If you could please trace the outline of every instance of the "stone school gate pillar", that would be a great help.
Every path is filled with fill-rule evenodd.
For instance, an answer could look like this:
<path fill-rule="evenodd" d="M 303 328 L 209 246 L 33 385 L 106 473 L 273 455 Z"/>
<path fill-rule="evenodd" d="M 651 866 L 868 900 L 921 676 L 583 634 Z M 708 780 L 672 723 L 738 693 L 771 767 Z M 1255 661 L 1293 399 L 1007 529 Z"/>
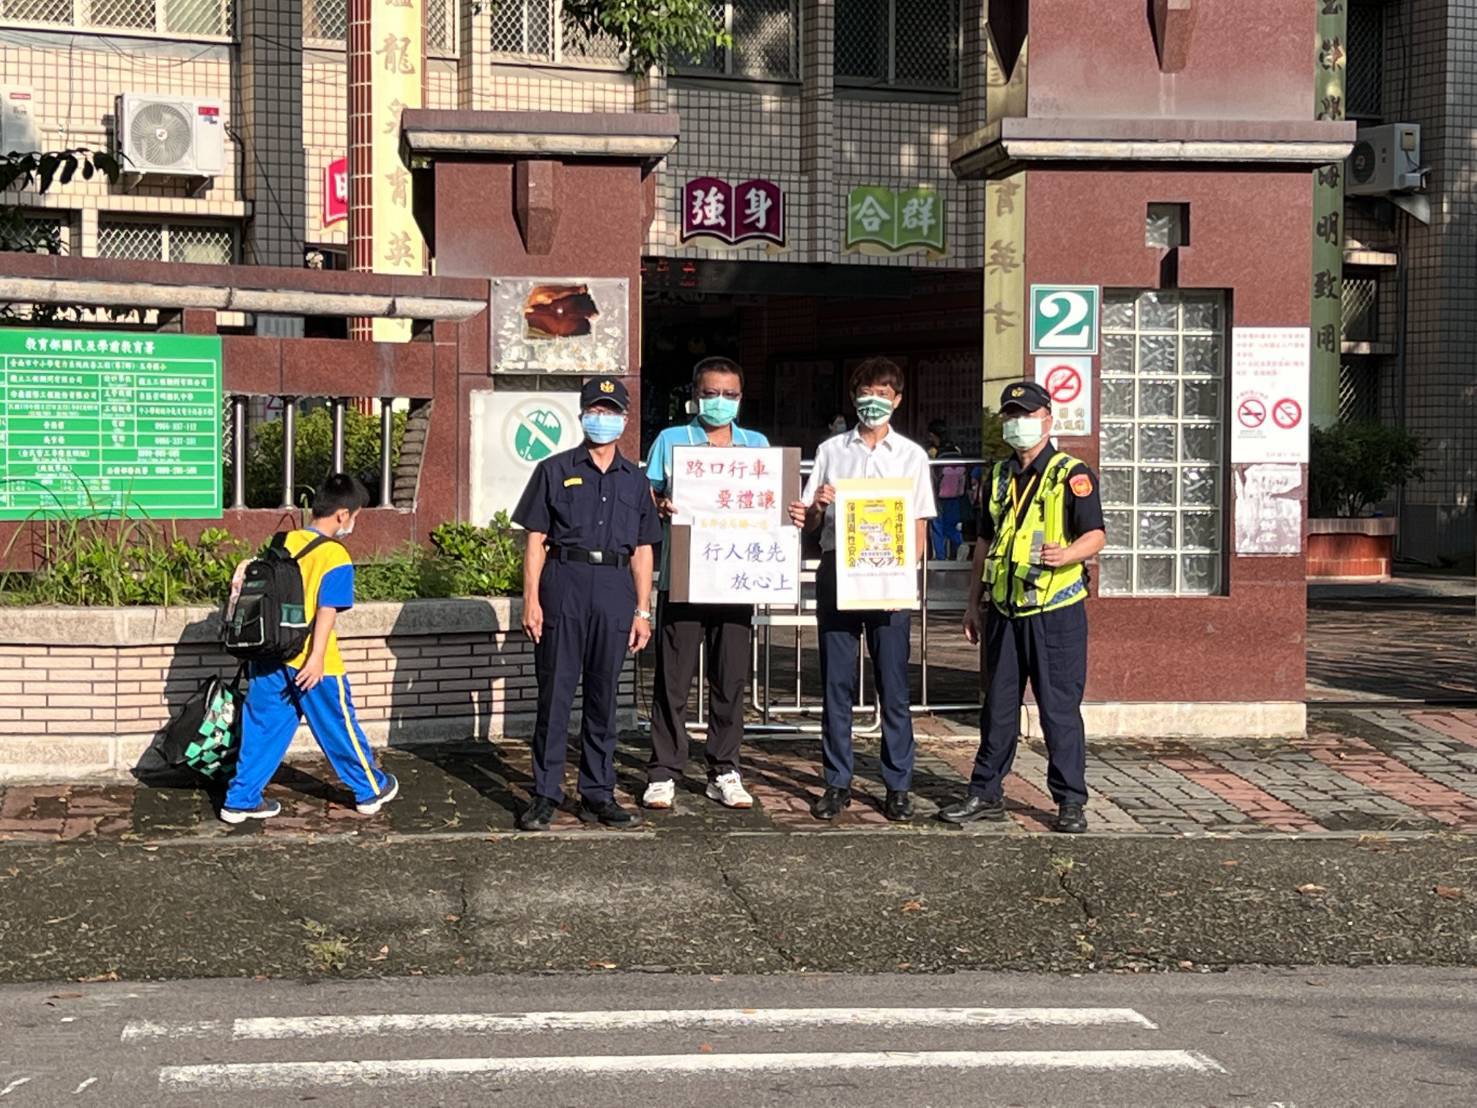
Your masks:
<path fill-rule="evenodd" d="M 993 408 L 1005 383 L 1039 378 L 1055 396 L 1059 446 L 1098 468 L 1109 542 L 1093 571 L 1088 724 L 1097 734 L 1301 734 L 1305 725 L 1305 601 L 1303 545 L 1314 298 L 1337 297 L 1336 277 L 1314 275 L 1315 234 L 1314 187 L 1319 169 L 1342 162 L 1352 145 L 1354 125 L 1319 120 L 1314 97 L 1318 4 L 1307 0 L 1248 0 L 1232 5 L 1190 0 L 1022 0 L 989 4 L 978 69 L 983 124 L 952 144 L 955 173 L 987 180 L 984 320 L 985 402 Z"/>

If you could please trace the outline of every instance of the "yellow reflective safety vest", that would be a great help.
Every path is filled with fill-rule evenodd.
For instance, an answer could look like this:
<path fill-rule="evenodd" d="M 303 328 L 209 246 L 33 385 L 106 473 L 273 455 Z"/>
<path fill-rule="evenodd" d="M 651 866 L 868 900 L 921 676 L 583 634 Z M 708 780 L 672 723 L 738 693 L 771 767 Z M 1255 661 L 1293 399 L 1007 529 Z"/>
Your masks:
<path fill-rule="evenodd" d="M 1087 598 L 1086 571 L 1081 564 L 1052 569 L 1041 562 L 1041 547 L 1047 542 L 1065 546 L 1071 544 L 1066 532 L 1066 502 L 1068 474 L 1080 461 L 1059 451 L 1049 461 L 1042 476 L 1029 486 L 1030 500 L 1021 514 L 1008 462 L 995 463 L 991 477 L 989 509 L 994 528 L 993 541 L 984 564 L 983 581 L 989 588 L 995 609 L 1008 616 L 1028 616 L 1076 604 Z"/>

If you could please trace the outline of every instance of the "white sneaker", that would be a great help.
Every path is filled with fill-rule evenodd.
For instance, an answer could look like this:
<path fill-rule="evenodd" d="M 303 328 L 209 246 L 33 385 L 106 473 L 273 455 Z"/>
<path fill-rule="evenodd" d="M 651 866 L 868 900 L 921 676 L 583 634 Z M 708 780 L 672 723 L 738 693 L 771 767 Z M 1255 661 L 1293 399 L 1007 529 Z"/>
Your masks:
<path fill-rule="evenodd" d="M 643 807 L 656 810 L 668 810 L 674 808 L 675 796 L 675 783 L 668 780 L 650 782 L 645 791 L 642 800 Z"/>
<path fill-rule="evenodd" d="M 398 780 L 394 775 L 386 774 L 387 783 L 378 796 L 368 801 L 361 803 L 356 803 L 356 811 L 363 815 L 376 815 L 384 805 L 395 799 L 398 794 Z"/>
<path fill-rule="evenodd" d="M 737 809 L 750 809 L 753 805 L 753 799 L 743 786 L 739 773 L 735 771 L 731 771 L 718 777 L 707 785 L 706 795 L 711 799 L 718 801 L 728 808 Z"/>

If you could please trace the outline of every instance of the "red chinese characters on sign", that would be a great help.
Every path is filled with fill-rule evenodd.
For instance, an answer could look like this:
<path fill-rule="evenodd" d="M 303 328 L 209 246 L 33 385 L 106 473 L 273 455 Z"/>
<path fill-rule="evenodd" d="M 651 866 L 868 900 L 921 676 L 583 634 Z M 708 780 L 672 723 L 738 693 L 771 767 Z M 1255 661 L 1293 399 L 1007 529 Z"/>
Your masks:
<path fill-rule="evenodd" d="M 742 487 L 746 480 L 768 485 L 775 472 L 760 459 L 752 461 L 709 462 L 694 458 L 686 461 L 681 471 L 685 477 L 710 481 L 715 478 L 730 479 L 714 488 L 715 506 L 718 511 L 768 512 L 776 509 L 779 505 L 776 493 L 772 488 Z"/>
<path fill-rule="evenodd" d="M 348 159 L 343 157 L 334 160 L 325 167 L 323 180 L 322 199 L 322 224 L 325 228 L 346 220 L 348 216 L 349 198 L 349 178 Z"/>
<path fill-rule="evenodd" d="M 773 182 L 759 179 L 750 180 L 734 186 L 717 177 L 699 177 L 688 181 L 683 189 L 682 242 L 701 237 L 714 238 L 732 246 L 751 240 L 765 241 L 780 246 L 784 245 L 784 202 L 782 188 Z"/>

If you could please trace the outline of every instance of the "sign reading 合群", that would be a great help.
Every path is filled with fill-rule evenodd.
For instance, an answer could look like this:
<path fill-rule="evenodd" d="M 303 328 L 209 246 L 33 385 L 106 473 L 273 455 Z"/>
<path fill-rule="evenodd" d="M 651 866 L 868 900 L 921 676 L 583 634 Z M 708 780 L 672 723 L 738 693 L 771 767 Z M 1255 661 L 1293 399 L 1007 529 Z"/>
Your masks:
<path fill-rule="evenodd" d="M 1098 351 L 1100 287 L 1087 285 L 1032 285 L 1030 289 L 1030 350 L 1032 354 L 1095 355 Z"/>
<path fill-rule="evenodd" d="M 851 250 L 898 253 L 911 249 L 924 249 L 941 255 L 946 252 L 946 219 L 944 198 L 930 188 L 896 189 L 884 186 L 856 186 L 849 191 L 845 248 Z"/>
<path fill-rule="evenodd" d="M 38 516 L 137 513 L 159 518 L 218 518 L 222 509 L 221 429 L 222 423 L 221 340 L 217 337 L 155 334 L 19 330 L 0 332 L 0 520 Z"/>

